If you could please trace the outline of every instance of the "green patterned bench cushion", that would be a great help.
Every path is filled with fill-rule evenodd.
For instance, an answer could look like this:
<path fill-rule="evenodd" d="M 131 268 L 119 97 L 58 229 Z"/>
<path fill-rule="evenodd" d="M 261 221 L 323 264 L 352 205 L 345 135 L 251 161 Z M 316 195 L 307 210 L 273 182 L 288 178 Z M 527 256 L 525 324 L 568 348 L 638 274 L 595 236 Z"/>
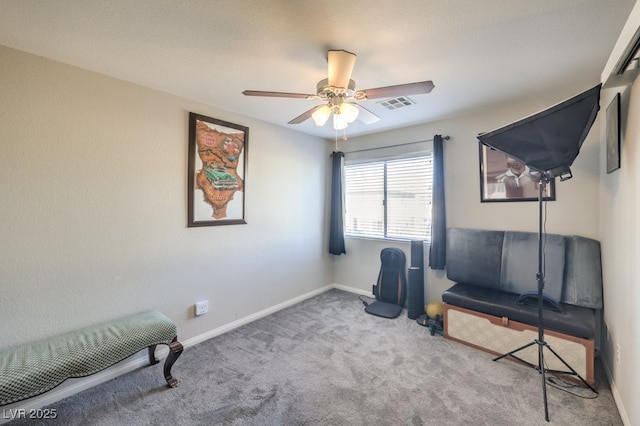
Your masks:
<path fill-rule="evenodd" d="M 91 375 L 115 364 L 143 349 L 160 344 L 169 344 L 177 338 L 177 326 L 159 311 L 147 311 L 42 340 L 12 348 L 0 352 L 0 405 L 5 405 L 38 395 L 54 388 L 69 378 L 76 378 Z"/>

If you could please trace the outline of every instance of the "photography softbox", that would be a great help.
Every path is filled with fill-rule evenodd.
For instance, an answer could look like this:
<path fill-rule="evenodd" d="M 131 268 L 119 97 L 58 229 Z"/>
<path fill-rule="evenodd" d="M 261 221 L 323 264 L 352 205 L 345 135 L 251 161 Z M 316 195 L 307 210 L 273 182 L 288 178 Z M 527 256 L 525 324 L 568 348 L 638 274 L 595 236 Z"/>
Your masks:
<path fill-rule="evenodd" d="M 481 143 L 520 161 L 541 174 L 541 182 L 547 182 L 558 175 L 562 181 L 571 177 L 570 167 L 575 159 L 599 111 L 600 84 L 589 90 L 540 112 L 493 131 L 477 135 Z M 544 341 L 544 260 L 543 209 L 543 193 L 544 183 L 538 185 L 538 271 L 536 278 L 538 285 L 537 299 L 538 305 L 538 338 L 527 344 L 497 357 L 494 362 L 508 356 L 536 369 L 541 375 L 544 403 L 545 419 L 549 421 L 545 373 L 553 371 L 546 368 L 543 348 L 547 349 L 567 367 L 568 371 L 561 372 L 553 370 L 554 374 L 574 375 L 587 387 L 597 394 L 596 390 L 590 385 Z M 538 365 L 530 364 L 515 354 L 531 345 L 538 345 Z"/>
<path fill-rule="evenodd" d="M 478 138 L 481 143 L 506 154 L 522 162 L 531 168 L 544 174 L 547 178 L 571 176 L 570 167 L 577 156 L 582 145 L 595 119 L 599 109 L 600 89 L 600 84 L 574 97 L 553 106 L 547 109 L 490 132 L 479 134 Z"/>

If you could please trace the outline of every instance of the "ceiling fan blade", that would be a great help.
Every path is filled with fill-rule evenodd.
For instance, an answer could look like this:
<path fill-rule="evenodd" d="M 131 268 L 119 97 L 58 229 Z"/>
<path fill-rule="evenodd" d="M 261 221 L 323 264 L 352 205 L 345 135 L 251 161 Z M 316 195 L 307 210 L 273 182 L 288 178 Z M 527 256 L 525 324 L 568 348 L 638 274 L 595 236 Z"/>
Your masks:
<path fill-rule="evenodd" d="M 406 95 L 425 94 L 430 93 L 434 87 L 433 81 L 424 81 L 420 82 L 377 88 L 369 89 L 358 91 L 355 95 L 356 99 L 375 99 L 393 97 Z"/>
<path fill-rule="evenodd" d="M 380 120 L 380 117 L 375 114 L 364 107 L 356 103 L 351 103 L 354 105 L 359 109 L 358 120 L 359 120 L 366 124 L 371 124 L 376 122 Z"/>
<path fill-rule="evenodd" d="M 332 86 L 346 89 L 348 86 L 354 66 L 356 58 L 355 54 L 342 50 L 330 50 L 328 53 L 328 82 L 329 86 Z"/>
<path fill-rule="evenodd" d="M 316 99 L 319 97 L 316 95 L 306 94 L 292 93 L 282 92 L 262 91 L 250 90 L 246 90 L 241 93 L 247 96 L 252 96 L 275 97 L 291 98 L 312 99 Z"/>
<path fill-rule="evenodd" d="M 315 111 L 323 107 L 325 105 L 323 104 L 319 105 L 318 105 L 307 111 L 295 118 L 289 121 L 288 124 L 297 124 L 301 123 L 310 118 Z"/>

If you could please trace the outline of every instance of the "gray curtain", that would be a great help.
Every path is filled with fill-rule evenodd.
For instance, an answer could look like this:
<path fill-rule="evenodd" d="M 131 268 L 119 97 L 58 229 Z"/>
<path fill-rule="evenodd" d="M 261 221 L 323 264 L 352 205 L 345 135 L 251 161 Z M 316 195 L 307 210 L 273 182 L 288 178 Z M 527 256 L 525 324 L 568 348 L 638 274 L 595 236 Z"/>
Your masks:
<path fill-rule="evenodd" d="M 330 219 L 329 253 L 336 255 L 346 254 L 344 236 L 344 218 L 343 195 L 343 184 L 342 180 L 343 174 L 343 165 L 344 153 L 340 151 L 334 151 L 332 154 L 332 187 L 331 196 Z"/>
<path fill-rule="evenodd" d="M 441 270 L 445 269 L 446 263 L 446 222 L 445 199 L 444 176 L 444 163 L 443 140 L 441 135 L 435 135 L 433 139 L 433 175 L 432 208 L 431 239 L 429 257 L 429 268 L 437 270 Z"/>

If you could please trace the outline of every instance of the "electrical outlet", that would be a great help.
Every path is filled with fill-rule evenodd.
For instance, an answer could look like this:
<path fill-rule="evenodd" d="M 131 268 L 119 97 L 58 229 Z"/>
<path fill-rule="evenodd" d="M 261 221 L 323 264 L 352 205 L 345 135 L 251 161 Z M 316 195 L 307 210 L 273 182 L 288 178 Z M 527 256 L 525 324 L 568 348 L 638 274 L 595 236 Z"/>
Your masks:
<path fill-rule="evenodd" d="M 204 301 L 200 301 L 195 304 L 195 315 L 198 316 L 206 314 L 208 311 L 208 302 L 209 301 L 205 300 Z"/>
<path fill-rule="evenodd" d="M 619 344 L 616 344 L 616 360 L 617 364 L 620 364 L 620 348 Z"/>

